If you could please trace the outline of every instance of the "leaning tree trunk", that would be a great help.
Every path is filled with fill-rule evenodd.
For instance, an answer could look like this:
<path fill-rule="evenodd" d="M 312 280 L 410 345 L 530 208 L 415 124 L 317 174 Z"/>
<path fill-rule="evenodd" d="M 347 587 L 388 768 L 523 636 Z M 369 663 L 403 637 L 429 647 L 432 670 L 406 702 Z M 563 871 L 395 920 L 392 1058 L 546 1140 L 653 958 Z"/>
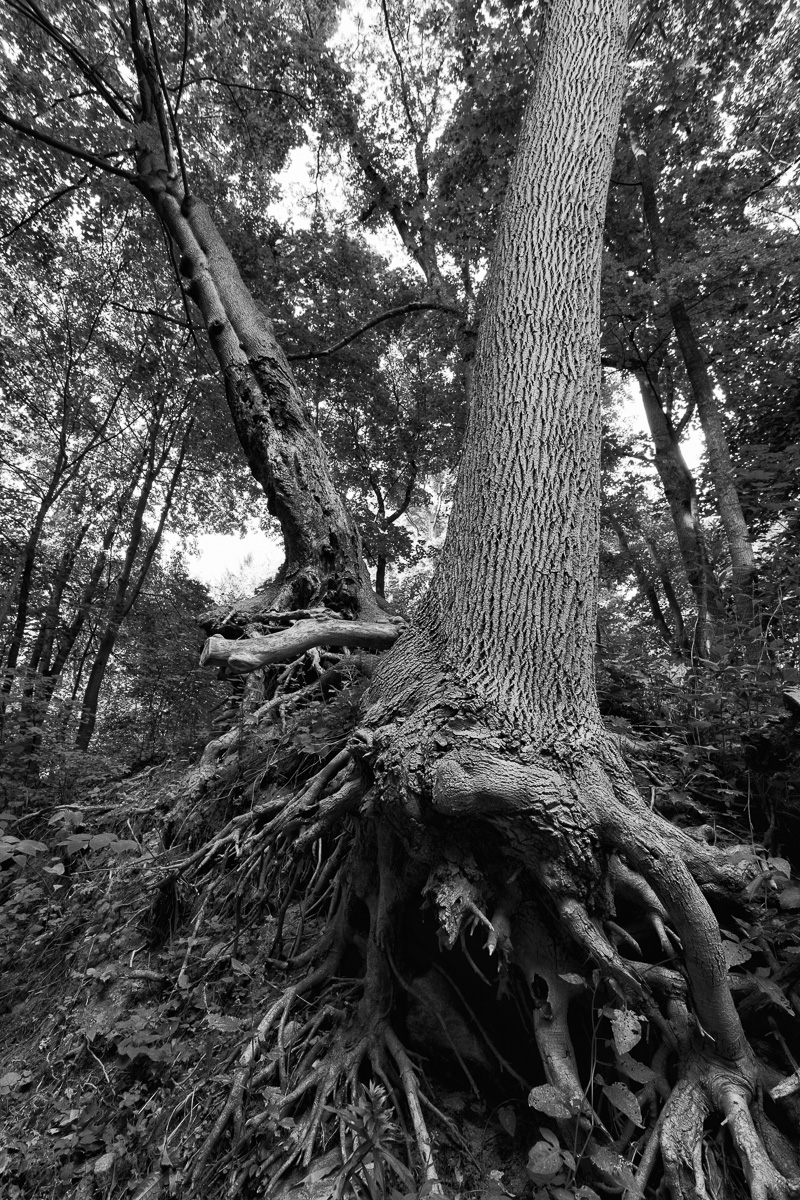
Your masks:
<path fill-rule="evenodd" d="M 170 128 L 177 129 L 161 81 L 153 50 L 139 29 L 136 4 L 131 4 L 132 36 L 143 119 L 136 132 L 137 186 L 155 210 L 176 251 L 186 291 L 199 310 L 222 375 L 231 416 L 252 473 L 265 491 L 269 510 L 280 522 L 286 558 L 275 584 L 262 599 L 263 608 L 301 609 L 310 605 L 323 606 L 344 616 L 375 616 L 378 612 L 363 558 L 358 530 L 334 485 L 322 443 L 303 402 L 287 360 L 274 335 L 272 323 L 241 278 L 240 272 L 203 199 L 190 193 L 180 144 L 173 144 Z M 179 174 L 176 155 L 183 167 Z"/>

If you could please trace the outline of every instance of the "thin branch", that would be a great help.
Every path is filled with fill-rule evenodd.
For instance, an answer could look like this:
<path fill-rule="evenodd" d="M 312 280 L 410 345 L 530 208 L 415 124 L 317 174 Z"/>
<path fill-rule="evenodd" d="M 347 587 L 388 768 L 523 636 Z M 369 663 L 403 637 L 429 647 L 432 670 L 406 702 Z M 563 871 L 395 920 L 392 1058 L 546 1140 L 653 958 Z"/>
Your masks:
<path fill-rule="evenodd" d="M 132 118 L 127 101 L 85 56 L 78 46 L 60 29 L 55 25 L 34 0 L 5 0 L 10 7 L 36 24 L 63 49 L 76 66 L 80 72 L 102 97 L 115 114 L 127 124 L 132 124 Z"/>
<path fill-rule="evenodd" d="M 386 29 L 393 55 L 398 67 L 400 79 L 400 87 L 403 106 L 412 135 L 417 143 L 420 139 L 410 107 L 403 65 L 394 40 L 388 10 L 387 0 L 382 0 L 382 8 Z"/>
<path fill-rule="evenodd" d="M 24 136 L 47 145 L 71 157 L 88 163 L 100 170 L 123 179 L 127 182 L 134 184 L 138 181 L 133 173 L 110 163 L 103 158 L 62 141 L 32 126 L 27 125 L 10 116 L 4 109 L 0 107 L 0 121 Z M 109 151 L 108 155 L 124 153 L 121 151 Z"/>
<path fill-rule="evenodd" d="M 13 225 L 9 231 L 0 236 L 0 240 L 4 241 L 9 239 L 44 212 L 48 208 L 79 188 L 91 177 L 91 172 L 82 175 L 78 181 L 63 188 L 54 193 L 32 210 L 24 217 Z"/>
<path fill-rule="evenodd" d="M 164 98 L 164 102 L 175 142 L 184 191 L 184 199 L 189 200 L 190 192 L 183 148 L 178 125 L 170 102 L 169 95 L 161 64 L 158 44 L 150 11 L 150 7 L 147 0 L 142 0 L 142 5 L 150 36 L 155 68 Z"/>
<path fill-rule="evenodd" d="M 288 361 L 303 361 L 328 356 L 344 348 L 363 334 L 385 321 L 405 316 L 413 312 L 431 310 L 439 310 L 459 317 L 463 315 L 458 309 L 438 302 L 412 302 L 403 306 L 390 310 L 375 317 L 337 343 L 325 349 L 297 354 L 287 354 Z"/>
<path fill-rule="evenodd" d="M 176 117 L 179 110 L 186 78 L 186 71 L 188 59 L 188 54 L 190 31 L 190 15 L 189 0 L 183 0 L 183 11 L 184 17 L 183 40 L 180 75 L 178 84 L 174 110 Z"/>
<path fill-rule="evenodd" d="M 408 508 L 412 498 L 414 486 L 416 482 L 418 471 L 417 463 L 413 459 L 409 458 L 410 473 L 407 482 L 403 499 L 394 513 L 385 518 L 387 525 L 396 522 L 399 517 L 403 515 Z"/>
<path fill-rule="evenodd" d="M 308 110 L 308 104 L 306 100 L 294 93 L 282 88 L 260 86 L 241 82 L 233 82 L 212 74 L 193 75 L 188 81 L 189 86 L 210 82 L 220 87 L 230 90 L 234 89 L 248 91 L 258 94 L 276 95 L 292 99 L 303 109 Z"/>
<path fill-rule="evenodd" d="M 181 319 L 170 315 L 158 309 L 151 307 L 140 307 L 124 304 L 118 301 L 109 301 L 110 307 L 114 308 L 132 315 L 147 316 L 160 319 L 167 323 L 174 325 L 182 329 L 188 328 L 188 323 L 185 319 Z"/>
<path fill-rule="evenodd" d="M 800 155 L 792 160 L 778 172 L 774 174 L 756 188 L 742 198 L 745 203 L 750 199 L 764 191 L 780 180 L 784 175 L 795 167 L 800 161 Z"/>
<path fill-rule="evenodd" d="M 696 406 L 696 398 L 692 396 L 689 401 L 686 410 L 674 429 L 675 436 L 678 440 L 691 420 L 694 414 Z"/>

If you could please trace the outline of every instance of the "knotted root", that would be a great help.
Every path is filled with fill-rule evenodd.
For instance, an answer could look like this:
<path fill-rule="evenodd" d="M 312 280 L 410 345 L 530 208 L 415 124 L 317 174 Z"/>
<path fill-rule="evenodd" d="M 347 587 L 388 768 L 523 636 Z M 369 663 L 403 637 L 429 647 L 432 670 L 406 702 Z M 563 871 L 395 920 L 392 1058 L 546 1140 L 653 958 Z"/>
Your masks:
<path fill-rule="evenodd" d="M 639 1176 L 628 1179 L 629 1195 L 642 1195 L 660 1148 L 668 1187 L 675 1200 L 705 1200 L 709 1196 L 703 1154 L 704 1125 L 715 1114 L 723 1121 L 740 1163 L 752 1200 L 785 1200 L 800 1193 L 800 1180 L 783 1175 L 764 1143 L 751 1111 L 757 1084 L 757 1068 L 732 997 L 718 923 L 703 888 L 713 897 L 730 896 L 734 870 L 685 834 L 670 827 L 641 801 L 612 752 L 581 756 L 566 770 L 501 757 L 473 742 L 438 756 L 431 770 L 433 806 L 444 818 L 483 823 L 502 831 L 507 855 L 521 865 L 515 874 L 516 913 L 511 923 L 511 953 L 530 981 L 538 975 L 546 984 L 547 1010 L 539 1003 L 534 1012 L 534 1031 L 547 1080 L 565 1102 L 559 1124 L 586 1133 L 588 1148 L 605 1131 L 581 1080 L 567 1018 L 576 973 L 563 946 L 555 953 L 553 928 L 563 931 L 580 962 L 590 961 L 614 986 L 626 1006 L 646 1020 L 678 1063 L 678 1080 L 643 1141 Z M 617 897 L 641 910 L 670 966 L 643 963 L 639 944 L 613 919 Z M 546 925 L 532 914 L 530 895 L 550 913 Z"/>

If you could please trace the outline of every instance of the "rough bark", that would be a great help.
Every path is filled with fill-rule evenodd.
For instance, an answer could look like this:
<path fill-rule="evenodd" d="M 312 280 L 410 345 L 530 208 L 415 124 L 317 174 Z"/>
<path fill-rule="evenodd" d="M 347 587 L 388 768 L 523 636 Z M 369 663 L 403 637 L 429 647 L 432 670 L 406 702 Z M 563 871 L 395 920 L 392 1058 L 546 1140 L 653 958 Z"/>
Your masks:
<path fill-rule="evenodd" d="M 377 616 L 356 527 L 335 488 L 320 439 L 303 404 L 288 361 L 276 340 L 271 321 L 247 288 L 206 204 L 198 196 L 186 194 L 185 177 L 176 170 L 164 105 L 151 52 L 134 24 L 133 33 L 145 132 L 137 141 L 137 186 L 156 211 L 176 251 L 186 291 L 199 310 L 223 378 L 229 410 L 252 473 L 264 489 L 270 510 L 281 524 L 286 558 L 275 587 L 265 598 L 266 608 L 278 601 L 288 609 L 318 603 L 348 616 Z"/>
<path fill-rule="evenodd" d="M 630 144 L 636 163 L 642 195 L 642 208 L 649 237 L 654 268 L 664 293 L 702 428 L 708 453 L 708 462 L 731 560 L 733 589 L 738 611 L 745 620 L 752 616 L 752 591 L 756 574 L 756 562 L 749 532 L 738 495 L 727 436 L 705 355 L 685 303 L 668 283 L 663 273 L 668 264 L 668 250 L 659 207 L 656 179 L 647 153 L 642 142 L 634 112 L 629 104 L 625 115 Z"/>
<path fill-rule="evenodd" d="M 564 1099 L 564 1124 L 585 1146 L 600 1138 L 596 1120 L 585 1112 L 587 1089 L 570 1042 L 563 972 L 588 957 L 664 1039 L 664 1053 L 675 1055 L 678 1081 L 652 1131 L 653 1146 L 660 1146 L 667 1184 L 676 1200 L 707 1195 L 699 1151 L 704 1116 L 715 1111 L 725 1117 L 755 1200 L 785 1200 L 793 1188 L 767 1156 L 750 1114 L 758 1073 L 730 993 L 720 935 L 709 897 L 731 895 L 741 879 L 710 850 L 660 819 L 644 803 L 599 716 L 593 673 L 599 534 L 599 277 L 604 208 L 621 100 L 627 7 L 625 2 L 565 0 L 553 6 L 497 238 L 475 364 L 471 409 L 450 527 L 434 579 L 410 629 L 375 671 L 364 721 L 375 752 L 373 810 L 396 830 L 438 901 L 442 939 L 454 946 L 465 915 L 482 921 L 529 982 L 544 981 L 551 1016 L 533 1021 L 547 1083 Z M 608 938 L 614 899 L 626 893 L 636 896 L 660 929 L 661 950 L 672 958 L 664 922 L 679 936 L 688 992 L 680 972 L 635 964 Z M 400 953 L 395 925 L 385 919 L 372 926 L 377 944 Z M 461 901 L 455 905 L 452 885 L 441 886 L 442 853 L 446 872 L 460 871 Z M 379 896 L 393 888 L 394 903 L 403 908 L 395 865 L 393 881 L 380 874 Z M 696 538 L 692 502 L 683 517 Z M 708 583 L 697 581 L 707 611 Z"/>
<path fill-rule="evenodd" d="M 537 742 L 549 741 L 558 730 L 580 736 L 596 729 L 592 666 L 598 541 L 599 359 L 599 266 L 606 195 L 621 90 L 620 38 L 624 6 L 601 5 L 583 23 L 569 5 L 560 6 L 542 52 L 537 100 L 526 119 L 498 233 L 473 378 L 473 395 L 452 515 L 438 570 L 417 625 L 456 676 Z M 567 60 L 560 71 L 553 57 L 563 53 Z M 600 57 L 601 71 L 590 69 Z"/>

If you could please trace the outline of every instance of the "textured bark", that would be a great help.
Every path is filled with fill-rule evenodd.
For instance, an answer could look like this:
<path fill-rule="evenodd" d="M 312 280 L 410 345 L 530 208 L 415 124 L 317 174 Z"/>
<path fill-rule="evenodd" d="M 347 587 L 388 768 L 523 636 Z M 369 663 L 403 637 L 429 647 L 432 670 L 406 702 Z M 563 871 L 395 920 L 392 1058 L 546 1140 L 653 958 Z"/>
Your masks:
<path fill-rule="evenodd" d="M 472 399 L 453 511 L 440 563 L 417 623 L 450 671 L 484 701 L 498 707 L 525 735 L 539 742 L 594 733 L 599 722 L 593 680 L 599 497 L 599 268 L 606 196 L 621 96 L 624 4 L 597 6 L 584 22 L 574 5 L 558 5 L 542 53 L 536 101 L 524 126 L 498 235 L 473 376 Z"/>
<path fill-rule="evenodd" d="M 736 487 L 728 440 L 704 353 L 684 302 L 666 281 L 663 272 L 668 265 L 668 251 L 659 208 L 655 176 L 648 156 L 643 146 L 633 111 L 627 106 L 625 115 L 631 148 L 636 161 L 642 195 L 642 208 L 649 236 L 654 267 L 663 289 L 704 435 L 708 454 L 708 462 L 731 560 L 733 587 L 738 610 L 743 617 L 752 616 L 752 591 L 756 574 L 755 556 Z"/>
<path fill-rule="evenodd" d="M 278 598 L 288 609 L 318 602 L 347 616 L 376 614 L 369 578 L 363 563 L 359 533 L 334 486 L 322 444 L 304 406 L 288 362 L 275 337 L 270 319 L 248 290 L 206 204 L 197 196 L 189 196 L 163 148 L 170 141 L 162 132 L 162 149 L 153 150 L 153 136 L 141 138 L 137 157 L 138 187 L 154 208 L 176 249 L 186 290 L 200 312 L 221 371 L 232 419 L 253 475 L 264 488 L 270 511 L 280 522 L 287 558 L 266 605 Z M 140 71 L 140 84 L 151 133 L 158 108 L 146 62 Z"/>
<path fill-rule="evenodd" d="M 742 876 L 711 849 L 660 818 L 644 802 L 599 715 L 593 673 L 599 534 L 599 275 L 604 206 L 621 97 L 626 17 L 625 2 L 562 0 L 551 8 L 536 84 L 526 115 L 496 244 L 473 378 L 472 405 L 450 527 L 434 578 L 412 626 L 374 672 L 362 735 L 374 750 L 372 810 L 403 835 L 410 863 L 429 873 L 425 893 L 436 898 L 444 944 L 455 947 L 464 919 L 475 917 L 491 927 L 489 947 L 501 946 L 528 981 L 543 986 L 552 1017 L 539 1012 L 532 1023 L 546 1081 L 565 1101 L 567 1144 L 588 1146 L 601 1135 L 593 1113 L 583 1113 L 592 1087 L 570 1046 L 568 980 L 592 961 L 629 1005 L 663 1035 L 664 1054 L 675 1055 L 678 1082 L 652 1130 L 674 1200 L 694 1200 L 707 1194 L 699 1156 L 694 1189 L 684 1168 L 689 1133 L 701 1145 L 703 1113 L 724 1114 L 756 1200 L 787 1200 L 789 1188 L 762 1148 L 749 1109 L 758 1074 L 729 989 L 720 932 L 709 898 L 729 900 L 742 885 Z M 627 896 L 650 914 L 666 962 L 675 957 L 664 923 L 680 938 L 682 970 L 633 962 L 610 937 L 615 895 Z M 371 937 L 389 953 L 403 954 L 396 923 L 376 920 Z M 668 464 L 687 489 L 691 482 L 670 435 Z M 699 543 L 692 491 L 688 492 L 682 527 Z M 699 555 L 697 588 L 706 613 L 709 604 L 705 557 Z M 396 867 L 391 878 L 380 877 L 378 896 L 400 889 Z M 453 901 L 453 871 L 459 871 L 460 900 Z"/>

